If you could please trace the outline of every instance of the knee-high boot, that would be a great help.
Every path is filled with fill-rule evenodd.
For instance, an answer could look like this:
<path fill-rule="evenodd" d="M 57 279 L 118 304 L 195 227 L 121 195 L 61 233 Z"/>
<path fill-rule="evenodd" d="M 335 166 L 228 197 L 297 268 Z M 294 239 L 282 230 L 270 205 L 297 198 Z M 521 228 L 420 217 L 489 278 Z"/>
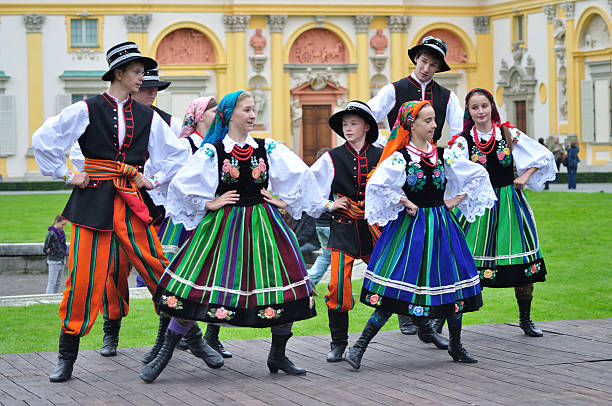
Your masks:
<path fill-rule="evenodd" d="M 165 334 L 171 319 L 171 317 L 167 315 L 162 313 L 159 318 L 159 322 L 158 331 L 157 335 L 156 340 L 151 350 L 142 357 L 142 362 L 146 364 L 150 362 L 154 359 L 161 348 L 164 342 Z"/>
<path fill-rule="evenodd" d="M 153 382 L 161 373 L 168 363 L 172 356 L 177 343 L 182 339 L 182 334 L 173 331 L 167 328 L 164 338 L 163 344 L 154 359 L 142 368 L 139 375 L 141 379 L 148 383 Z"/>
<path fill-rule="evenodd" d="M 417 329 L 415 325 L 414 325 L 410 316 L 399 314 L 398 315 L 398 322 L 399 328 L 402 334 L 409 335 L 413 335 L 417 333 Z"/>
<path fill-rule="evenodd" d="M 116 356 L 117 352 L 117 348 L 119 339 L 119 333 L 121 325 L 121 319 L 115 320 L 111 320 L 104 317 L 103 328 L 104 334 L 103 338 L 103 342 L 102 346 L 100 350 L 100 354 L 105 357 L 109 357 Z"/>
<path fill-rule="evenodd" d="M 362 357 L 365 352 L 367 347 L 372 339 L 378 332 L 382 326 L 376 325 L 370 321 L 368 321 L 365 326 L 359 338 L 351 348 L 347 352 L 345 359 L 354 369 L 359 369 Z"/>
<path fill-rule="evenodd" d="M 327 356 L 327 362 L 337 362 L 342 361 L 344 352 L 348 344 L 348 337 L 349 317 L 348 312 L 341 312 L 333 311 L 328 309 L 329 326 L 332 340 L 330 344 L 330 350 Z"/>
<path fill-rule="evenodd" d="M 417 328 L 417 334 L 420 340 L 426 343 L 432 343 L 439 349 L 448 349 L 448 340 L 440 335 L 435 331 L 433 329 L 431 325 L 430 319 L 425 317 L 411 316 L 414 324 Z"/>
<path fill-rule="evenodd" d="M 537 328 L 532 321 L 530 317 L 530 313 L 532 298 L 530 297 L 528 298 L 517 298 L 517 302 L 519 309 L 519 325 L 526 335 L 532 337 L 542 337 L 543 333 L 541 329 Z"/>
<path fill-rule="evenodd" d="M 187 343 L 188 347 L 192 354 L 201 359 L 207 364 L 207 366 L 213 369 L 218 369 L 224 365 L 224 361 L 221 355 L 207 344 L 205 340 L 202 337 L 202 332 L 197 322 L 194 322 L 192 326 L 185 336 L 185 342 Z"/>
<path fill-rule="evenodd" d="M 287 342 L 292 335 L 292 333 L 282 335 L 272 333 L 272 341 L 269 354 L 267 361 L 267 365 L 271 373 L 277 373 L 279 369 L 290 375 L 299 375 L 306 374 L 306 370 L 298 367 L 290 360 L 285 356 L 286 346 Z"/>
<path fill-rule="evenodd" d="M 448 352 L 451 356 L 455 362 L 464 363 L 476 363 L 477 359 L 472 356 L 462 345 L 461 340 L 461 320 L 458 325 L 453 325 L 449 322 L 448 326 L 449 330 L 449 341 Z"/>
<path fill-rule="evenodd" d="M 232 358 L 232 353 L 225 349 L 221 342 L 220 343 L 219 336 L 220 326 L 213 324 L 207 324 L 206 331 L 204 335 L 204 338 L 207 344 L 216 351 L 224 358 Z"/>
<path fill-rule="evenodd" d="M 59 339 L 58 362 L 56 367 L 49 377 L 51 382 L 63 382 L 69 380 L 72 374 L 74 364 L 77 358 L 80 340 L 80 337 L 65 333 L 62 329 Z"/>

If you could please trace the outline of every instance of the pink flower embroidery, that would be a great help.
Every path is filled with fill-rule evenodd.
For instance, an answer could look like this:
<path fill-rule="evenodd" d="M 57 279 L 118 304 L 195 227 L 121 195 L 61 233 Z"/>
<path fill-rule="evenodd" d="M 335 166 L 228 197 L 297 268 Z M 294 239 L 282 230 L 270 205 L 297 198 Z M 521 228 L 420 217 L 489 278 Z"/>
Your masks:
<path fill-rule="evenodd" d="M 505 156 L 505 155 L 504 151 L 499 151 L 497 155 L 499 160 L 503 160 Z"/>
<path fill-rule="evenodd" d="M 221 307 L 217 309 L 215 313 L 215 317 L 219 319 L 224 319 L 226 318 L 228 314 L 227 310 L 223 307 Z"/>
<path fill-rule="evenodd" d="M 458 304 L 456 302 L 455 304 L 455 313 L 459 312 L 460 309 Z"/>
<path fill-rule="evenodd" d="M 440 172 L 441 171 L 437 170 L 433 172 L 434 176 L 438 177 L 440 176 Z"/>
<path fill-rule="evenodd" d="M 238 178 L 240 174 L 239 169 L 236 167 L 231 167 L 229 172 L 232 178 Z"/>
<path fill-rule="evenodd" d="M 252 176 L 254 179 L 258 179 L 259 178 L 261 174 L 261 169 L 260 171 L 259 167 L 255 167 L 252 171 Z"/>
<path fill-rule="evenodd" d="M 372 304 L 373 305 L 377 303 L 379 299 L 379 295 L 378 295 L 374 294 L 376 295 L 372 295 L 369 300 L 370 304 Z"/>
<path fill-rule="evenodd" d="M 423 172 L 417 172 L 417 174 L 416 174 L 418 178 L 423 178 L 424 175 Z"/>
<path fill-rule="evenodd" d="M 266 170 L 267 168 L 265 163 L 263 159 L 261 158 L 260 157 L 258 167 L 261 172 L 267 171 Z"/>
<path fill-rule="evenodd" d="M 537 272 L 537 268 L 535 264 L 534 263 L 531 267 L 531 273 L 534 274 Z"/>
<path fill-rule="evenodd" d="M 485 162 L 486 164 L 486 156 L 482 155 L 481 154 L 478 158 L 479 162 L 484 164 Z"/>
<path fill-rule="evenodd" d="M 231 168 L 231 164 L 230 164 L 228 159 L 225 159 L 223 162 L 222 171 L 225 173 L 229 172 Z"/>
<path fill-rule="evenodd" d="M 168 298 L 167 303 L 168 307 L 173 308 L 177 306 L 178 302 L 177 298 L 174 296 L 172 296 Z"/>
<path fill-rule="evenodd" d="M 265 317 L 269 319 L 274 317 L 275 315 L 275 311 L 273 308 L 269 307 L 265 309 L 264 312 Z"/>

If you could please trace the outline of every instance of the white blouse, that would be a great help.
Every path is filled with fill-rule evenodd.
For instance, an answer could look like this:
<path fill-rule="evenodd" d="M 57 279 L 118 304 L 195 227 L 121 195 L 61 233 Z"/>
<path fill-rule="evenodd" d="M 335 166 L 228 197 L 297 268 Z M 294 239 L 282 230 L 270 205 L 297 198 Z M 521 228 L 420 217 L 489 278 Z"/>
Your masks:
<path fill-rule="evenodd" d="M 545 147 L 516 128 L 509 128 L 512 145 L 512 157 L 516 167 L 517 175 L 520 176 L 529 168 L 537 168 L 536 172 L 532 174 L 526 184 L 530 188 L 536 191 L 542 191 L 546 182 L 555 180 L 557 171 L 553 153 Z M 461 156 L 469 160 L 470 155 L 465 138 L 462 136 L 457 138 L 450 148 L 450 152 L 452 156 Z M 492 137 L 493 129 L 487 133 L 482 133 L 477 130 L 477 134 L 480 140 L 486 142 Z M 501 140 L 503 135 L 499 127 L 495 126 L 495 136 L 497 141 Z M 473 134 L 473 127 L 469 134 Z"/>
<path fill-rule="evenodd" d="M 174 222 L 183 224 L 187 230 L 195 229 L 204 217 L 207 211 L 205 207 L 206 203 L 215 199 L 219 181 L 218 159 L 215 147 L 208 143 L 203 145 L 190 157 L 188 161 L 179 171 L 170 183 L 165 207 L 167 216 L 171 216 Z M 317 183 L 312 173 L 307 166 L 296 154 L 283 144 L 270 138 L 266 138 L 264 143 L 268 162 L 269 190 L 288 204 L 287 211 L 293 218 L 300 219 L 303 211 L 310 215 L 316 214 L 319 194 Z M 229 153 L 237 143 L 226 134 L 223 143 L 225 152 Z M 251 136 L 247 136 L 246 141 L 238 146 L 249 145 L 256 149 L 260 147 Z"/>
<path fill-rule="evenodd" d="M 459 203 L 458 207 L 469 221 L 473 222 L 477 216 L 482 215 L 487 208 L 491 208 L 497 199 L 485 168 L 462 157 L 450 157 L 449 150 L 445 150 L 443 159 L 444 163 L 444 173 L 447 181 L 444 198 L 449 199 L 459 195 L 466 194 L 465 198 Z M 406 208 L 400 203 L 400 199 L 406 196 L 402 188 L 406 181 L 406 161 L 401 152 L 397 151 L 380 163 L 368 182 L 366 187 L 365 208 L 365 217 L 370 224 L 377 224 L 384 225 L 397 218 L 399 213 Z M 419 161 L 421 157 L 407 149 L 412 161 Z M 428 159 L 435 165 L 435 156 Z M 428 152 L 432 151 L 433 146 L 428 144 Z"/>

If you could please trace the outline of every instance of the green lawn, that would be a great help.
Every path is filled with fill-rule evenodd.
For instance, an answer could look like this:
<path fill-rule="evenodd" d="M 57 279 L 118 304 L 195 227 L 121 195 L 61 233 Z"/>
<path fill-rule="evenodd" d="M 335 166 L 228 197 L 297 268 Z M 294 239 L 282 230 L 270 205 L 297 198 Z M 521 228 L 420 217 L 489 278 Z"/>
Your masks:
<path fill-rule="evenodd" d="M 612 194 L 560 193 L 527 193 L 534 211 L 548 271 L 547 282 L 536 284 L 533 314 L 534 320 L 556 320 L 612 317 L 610 294 L 611 281 L 609 249 L 612 245 Z M 56 351 L 59 330 L 58 305 L 36 305 L 22 308 L 0 307 L 0 353 L 44 351 Z M 0 196 L 3 209 L 8 201 L 13 209 L 22 208 L 21 215 L 15 216 L 16 211 L 4 209 L 1 216 L 4 221 L 0 241 L 25 241 L 24 237 L 7 239 L 6 236 L 27 236 L 36 232 L 39 236 L 26 241 L 43 241 L 48 222 L 62 207 L 68 195 L 43 195 L 46 214 L 39 213 L 41 202 L 36 195 L 22 196 Z M 157 330 L 157 320 L 149 300 L 133 300 L 130 316 L 123 323 L 120 345 L 126 347 L 151 345 Z M 485 305 L 480 311 L 464 315 L 464 323 L 469 324 L 515 322 L 517 318 L 517 311 L 512 289 L 486 289 L 483 294 Z M 328 334 L 326 311 L 323 301 L 320 296 L 317 301 L 318 317 L 294 324 L 294 335 Z M 221 339 L 243 339 L 269 336 L 269 330 L 222 328 Z M 351 332 L 360 331 L 373 309 L 359 303 L 351 313 Z M 102 323 L 100 318 L 90 333 L 82 340 L 81 349 L 99 348 L 102 335 Z M 26 222 L 16 218 L 38 220 L 35 226 L 29 225 L 28 232 L 23 231 Z M 397 329 L 395 316 L 384 328 Z M 354 293 L 360 291 L 360 281 L 353 284 Z M 319 284 L 318 290 L 322 295 L 326 288 Z"/>

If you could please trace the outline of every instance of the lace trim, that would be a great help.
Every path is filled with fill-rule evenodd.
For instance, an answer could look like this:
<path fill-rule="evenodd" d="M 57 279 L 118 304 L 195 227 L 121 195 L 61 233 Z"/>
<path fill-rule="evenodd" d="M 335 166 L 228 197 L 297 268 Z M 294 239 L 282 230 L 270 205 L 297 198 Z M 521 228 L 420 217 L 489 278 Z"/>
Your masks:
<path fill-rule="evenodd" d="M 163 184 L 156 188 L 148 191 L 149 195 L 154 203 L 155 205 L 160 206 L 160 205 L 165 206 L 166 204 L 168 189 L 169 184 L 168 183 L 164 184 Z"/>
<path fill-rule="evenodd" d="M 297 185 L 290 191 L 286 193 L 279 193 L 279 198 L 287 203 L 288 207 L 285 209 L 293 218 L 297 220 L 301 219 L 303 211 L 304 212 L 317 219 L 326 209 L 325 205 L 321 205 L 317 193 L 313 193 L 312 191 L 318 190 L 318 185 L 314 176 L 307 176 L 307 171 L 305 173 L 301 175 Z"/>
<path fill-rule="evenodd" d="M 463 185 L 462 192 L 467 194 L 466 198 L 458 205 L 458 207 L 469 223 L 475 221 L 476 217 L 482 216 L 485 212 L 485 210 L 493 207 L 497 198 L 492 187 L 491 187 L 488 179 L 478 178 L 471 179 Z"/>
<path fill-rule="evenodd" d="M 554 161 L 548 161 L 545 165 L 541 167 L 534 173 L 532 175 L 527 182 L 527 186 L 537 191 L 541 191 L 543 188 L 545 183 L 556 179 L 556 166 Z"/>
<path fill-rule="evenodd" d="M 369 224 L 374 224 L 385 225 L 389 222 L 397 219 L 400 212 L 404 209 L 403 205 L 399 203 L 400 198 L 404 197 L 403 194 L 397 192 L 387 187 L 376 185 L 369 185 L 366 192 L 365 217 Z"/>
<path fill-rule="evenodd" d="M 171 217 L 173 222 L 183 224 L 186 230 L 192 230 L 198 226 L 207 212 L 204 205 L 211 200 L 202 196 L 189 195 L 180 201 L 172 200 L 167 201 L 166 206 L 165 205 L 167 216 Z"/>

